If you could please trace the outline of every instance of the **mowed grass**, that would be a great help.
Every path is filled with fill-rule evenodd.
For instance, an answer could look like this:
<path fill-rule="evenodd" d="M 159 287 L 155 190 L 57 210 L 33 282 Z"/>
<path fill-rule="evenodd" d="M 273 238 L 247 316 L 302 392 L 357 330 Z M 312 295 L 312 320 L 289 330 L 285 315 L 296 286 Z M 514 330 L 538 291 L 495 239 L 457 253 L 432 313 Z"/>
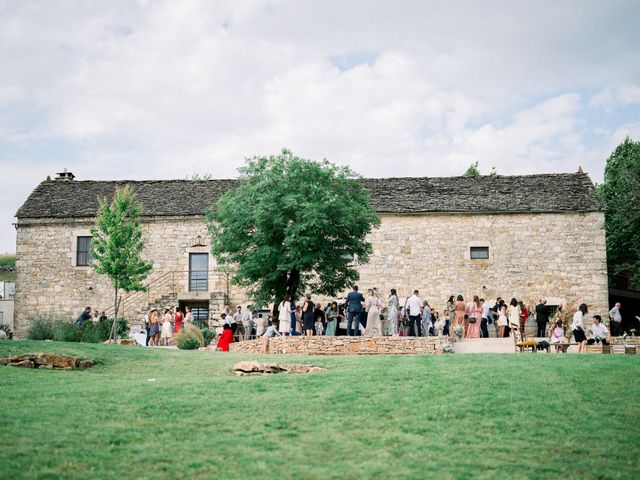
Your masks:
<path fill-rule="evenodd" d="M 639 478 L 640 426 L 637 417 L 640 400 L 640 357 L 606 355 L 532 355 L 345 356 L 341 357 L 261 356 L 46 342 L 0 342 L 0 355 L 30 352 L 53 352 L 93 357 L 100 365 L 84 371 L 51 371 L 0 367 L 0 388 L 3 412 L 0 416 L 0 443 L 2 450 L 1 478 L 244 478 L 255 479 L 524 478 Z M 324 373 L 259 377 L 236 377 L 229 374 L 234 362 L 254 358 L 267 361 L 310 363 L 330 369 Z"/>

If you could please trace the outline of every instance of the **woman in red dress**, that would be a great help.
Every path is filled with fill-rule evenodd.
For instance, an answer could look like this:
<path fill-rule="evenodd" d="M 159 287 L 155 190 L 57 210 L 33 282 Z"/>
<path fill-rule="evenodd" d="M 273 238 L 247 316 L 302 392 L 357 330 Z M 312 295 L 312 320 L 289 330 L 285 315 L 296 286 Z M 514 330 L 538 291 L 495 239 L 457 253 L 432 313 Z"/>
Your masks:
<path fill-rule="evenodd" d="M 177 308 L 179 307 L 176 307 L 174 315 L 174 334 L 175 334 L 179 333 L 181 329 L 183 324 L 184 318 L 182 311 Z"/>
<path fill-rule="evenodd" d="M 234 343 L 233 334 L 233 330 L 229 324 L 225 324 L 223 327 L 223 331 L 218 341 L 217 346 L 217 350 L 221 350 L 227 352 L 229 351 L 229 344 Z"/>

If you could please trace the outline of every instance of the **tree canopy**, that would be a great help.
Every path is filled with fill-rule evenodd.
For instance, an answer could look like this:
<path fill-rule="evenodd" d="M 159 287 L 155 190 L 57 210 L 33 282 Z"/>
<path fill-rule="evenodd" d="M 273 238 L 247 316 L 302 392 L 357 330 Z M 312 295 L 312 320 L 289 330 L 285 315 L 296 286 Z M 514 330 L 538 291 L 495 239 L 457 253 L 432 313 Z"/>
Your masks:
<path fill-rule="evenodd" d="M 606 242 L 610 284 L 618 287 L 640 289 L 640 142 L 635 142 L 627 137 L 614 151 L 607 160 L 605 170 L 604 181 L 598 188 L 598 194 L 605 207 Z"/>
<path fill-rule="evenodd" d="M 144 261 L 141 256 L 145 245 L 139 218 L 140 206 L 132 190 L 127 186 L 123 188 L 117 188 L 111 203 L 107 197 L 99 199 L 99 208 L 95 225 L 91 230 L 92 238 L 91 242 L 93 262 L 91 266 L 97 273 L 107 275 L 111 280 L 115 290 L 114 323 L 118 313 L 118 293 L 120 289 L 126 292 L 145 290 L 142 283 L 152 269 L 152 262 Z"/>
<path fill-rule="evenodd" d="M 223 195 L 207 213 L 207 225 L 212 238 L 212 253 L 220 265 L 233 265 L 232 283 L 247 287 L 254 302 L 261 304 L 276 303 L 285 297 L 295 299 L 306 290 L 316 294 L 333 295 L 353 284 L 358 278 L 357 265 L 368 262 L 372 249 L 365 236 L 381 222 L 371 206 L 368 192 L 362 185 L 357 174 L 347 167 L 334 165 L 326 160 L 318 162 L 298 157 L 288 150 L 284 150 L 277 156 L 257 156 L 247 160 L 245 166 L 241 168 L 238 188 Z"/>

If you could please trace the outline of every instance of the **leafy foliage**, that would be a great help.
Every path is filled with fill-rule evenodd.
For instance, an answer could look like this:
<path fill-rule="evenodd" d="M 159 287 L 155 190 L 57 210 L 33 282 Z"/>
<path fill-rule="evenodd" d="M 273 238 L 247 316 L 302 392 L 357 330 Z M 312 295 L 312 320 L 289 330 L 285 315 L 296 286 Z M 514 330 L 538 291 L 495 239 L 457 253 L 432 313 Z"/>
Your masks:
<path fill-rule="evenodd" d="M 205 338 L 200 330 L 196 326 L 192 325 L 185 325 L 175 337 L 176 345 L 181 349 L 191 350 L 205 345 Z"/>
<path fill-rule="evenodd" d="M 127 292 L 144 290 L 142 283 L 152 269 L 152 262 L 143 260 L 141 256 L 144 249 L 143 235 L 139 219 L 140 206 L 129 186 L 123 188 L 116 188 L 113 200 L 109 204 L 107 197 L 100 199 L 98 213 L 95 226 L 91 228 L 92 240 L 92 256 L 94 260 L 92 266 L 97 273 L 107 275 L 111 280 L 115 290 L 114 318 L 118 313 L 118 291 L 121 289 Z"/>
<path fill-rule="evenodd" d="M 337 166 L 327 161 L 316 162 L 298 157 L 286 149 L 276 156 L 250 158 L 240 170 L 240 183 L 238 188 L 223 195 L 215 207 L 207 211 L 207 225 L 212 237 L 212 252 L 220 265 L 233 266 L 233 283 L 250 288 L 250 295 L 256 304 L 264 305 L 289 296 L 294 299 L 305 289 L 318 294 L 334 295 L 359 279 L 355 264 L 367 262 L 372 250 L 365 238 L 380 221 L 375 211 L 371 208 L 369 194 L 358 180 L 358 175 L 347 167 Z"/>
<path fill-rule="evenodd" d="M 32 316 L 29 320 L 30 326 L 26 337 L 32 340 L 51 340 L 65 342 L 101 343 L 109 339 L 112 325 L 112 320 L 108 319 L 104 319 L 94 323 L 90 320 L 85 321 L 81 326 L 76 324 L 73 320 L 63 315 L 49 314 Z M 129 326 L 127 320 L 120 317 L 116 323 L 116 336 L 122 338 L 127 337 L 129 330 Z"/>
<path fill-rule="evenodd" d="M 478 166 L 479 166 L 479 162 L 477 160 L 476 162 L 471 164 L 464 174 L 463 176 L 468 177 L 475 177 L 480 176 L 480 172 Z"/>
<path fill-rule="evenodd" d="M 198 173 L 195 173 L 190 176 L 188 174 L 185 178 L 185 180 L 190 180 L 194 181 L 203 180 L 210 180 L 214 177 L 209 173 L 203 174 L 202 175 Z"/>
<path fill-rule="evenodd" d="M 204 340 L 204 346 L 209 346 L 212 340 L 215 340 L 216 336 L 215 330 L 214 330 L 207 328 L 201 329 L 201 330 Z"/>
<path fill-rule="evenodd" d="M 623 288 L 629 287 L 640 289 L 640 216 L 640 142 L 635 142 L 627 137 L 615 150 L 607 160 L 605 169 L 604 182 L 598 188 L 597 193 L 605 207 L 606 241 L 610 283 Z"/>
<path fill-rule="evenodd" d="M 13 334 L 13 331 L 10 325 L 6 323 L 0 323 L 0 330 L 4 331 L 6 333 L 7 337 L 8 338 L 12 338 Z"/>

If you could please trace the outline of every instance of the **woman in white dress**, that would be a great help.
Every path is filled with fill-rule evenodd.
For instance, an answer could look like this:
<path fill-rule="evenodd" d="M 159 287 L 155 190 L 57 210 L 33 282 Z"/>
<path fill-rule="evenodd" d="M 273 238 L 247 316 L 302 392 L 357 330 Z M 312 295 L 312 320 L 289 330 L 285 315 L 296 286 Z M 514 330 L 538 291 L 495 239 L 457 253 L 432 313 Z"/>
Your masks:
<path fill-rule="evenodd" d="M 498 338 L 503 338 L 505 330 L 508 325 L 507 314 L 507 306 L 502 298 L 499 302 L 499 316 L 497 324 L 499 328 Z"/>
<path fill-rule="evenodd" d="M 289 335 L 291 330 L 291 304 L 288 298 L 286 296 L 280 303 L 278 308 L 279 312 L 278 316 L 279 324 L 279 330 L 280 334 L 285 335 Z"/>
<path fill-rule="evenodd" d="M 509 326 L 513 334 L 513 335 L 517 340 L 519 328 L 520 323 L 521 309 L 516 299 L 512 298 L 508 308 L 508 318 Z"/>
<path fill-rule="evenodd" d="M 385 335 L 392 336 L 397 335 L 398 331 L 399 300 L 395 289 L 391 289 L 390 293 L 391 293 L 388 299 L 388 312 L 387 319 L 385 323 Z"/>
<path fill-rule="evenodd" d="M 365 302 L 365 307 L 368 313 L 367 316 L 367 323 L 364 334 L 366 336 L 382 336 L 382 326 L 380 318 L 380 304 L 379 299 L 373 290 L 369 289 L 367 294 L 369 295 Z"/>

